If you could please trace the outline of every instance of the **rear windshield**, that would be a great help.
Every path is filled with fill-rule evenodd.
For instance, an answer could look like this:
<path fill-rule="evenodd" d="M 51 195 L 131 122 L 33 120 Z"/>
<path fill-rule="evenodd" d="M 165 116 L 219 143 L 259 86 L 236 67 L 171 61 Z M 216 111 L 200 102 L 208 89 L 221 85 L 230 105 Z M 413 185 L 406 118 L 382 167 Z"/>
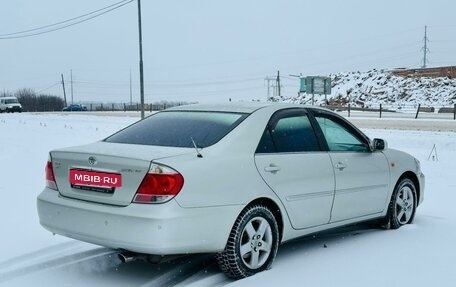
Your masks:
<path fill-rule="evenodd" d="M 211 112 L 189 111 L 167 111 L 158 113 L 134 124 L 105 139 L 106 142 L 132 144 L 151 145 L 175 147 L 193 147 L 192 138 L 198 148 L 203 148 L 215 144 L 240 123 L 247 115 L 242 113 Z"/>

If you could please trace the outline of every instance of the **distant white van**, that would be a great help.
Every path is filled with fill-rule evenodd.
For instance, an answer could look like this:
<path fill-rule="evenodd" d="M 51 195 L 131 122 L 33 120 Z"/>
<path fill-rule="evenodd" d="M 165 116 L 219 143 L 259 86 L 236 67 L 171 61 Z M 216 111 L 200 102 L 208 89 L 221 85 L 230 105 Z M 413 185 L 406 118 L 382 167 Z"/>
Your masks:
<path fill-rule="evenodd" d="M 22 112 L 22 107 L 17 98 L 15 97 L 0 97 L 0 113 L 7 112 Z"/>

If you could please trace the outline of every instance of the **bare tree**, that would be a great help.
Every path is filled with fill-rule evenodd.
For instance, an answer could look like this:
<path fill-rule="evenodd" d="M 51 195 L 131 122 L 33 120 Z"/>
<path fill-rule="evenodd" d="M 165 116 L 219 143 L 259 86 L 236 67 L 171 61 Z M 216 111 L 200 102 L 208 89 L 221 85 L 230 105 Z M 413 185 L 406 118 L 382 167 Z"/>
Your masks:
<path fill-rule="evenodd" d="M 17 91 L 14 95 L 17 97 L 23 108 L 23 111 L 33 112 L 33 111 L 37 112 L 48 111 L 59 111 L 63 109 L 64 103 L 63 99 L 59 97 L 51 95 L 45 95 L 43 94 L 37 95 L 35 91 L 27 88 L 24 88 Z"/>

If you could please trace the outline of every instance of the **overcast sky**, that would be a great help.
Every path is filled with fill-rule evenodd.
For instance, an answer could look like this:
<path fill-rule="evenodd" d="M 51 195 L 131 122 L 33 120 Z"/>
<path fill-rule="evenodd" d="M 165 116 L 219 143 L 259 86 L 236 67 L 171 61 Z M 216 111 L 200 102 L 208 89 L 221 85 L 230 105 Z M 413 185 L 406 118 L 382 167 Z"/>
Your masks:
<path fill-rule="evenodd" d="M 332 72 L 421 66 L 424 26 L 428 24 L 429 66 L 456 65 L 456 0 L 394 0 L 372 1 L 365 0 L 323 1 L 285 0 L 170 0 L 163 1 L 142 0 L 144 65 L 146 103 L 163 100 L 178 101 L 215 101 L 265 99 L 267 90 L 264 78 L 275 76 L 280 69 L 284 94 L 296 94 L 299 82 L 289 74 L 326 75 Z M 137 5 L 135 1 L 123 7 L 87 22 L 55 32 L 26 38 L 0 40 L 0 91 L 15 91 L 21 88 L 31 88 L 38 92 L 63 96 L 59 75 L 64 74 L 68 96 L 70 94 L 70 69 L 73 73 L 73 89 L 74 101 L 129 102 L 129 74 L 131 68 L 133 80 L 133 101 L 139 101 L 139 89 Z M 0 34 L 2 35 L 55 23 L 105 7 L 121 0 L 39 0 L 16 0 L 0 2 Z"/>

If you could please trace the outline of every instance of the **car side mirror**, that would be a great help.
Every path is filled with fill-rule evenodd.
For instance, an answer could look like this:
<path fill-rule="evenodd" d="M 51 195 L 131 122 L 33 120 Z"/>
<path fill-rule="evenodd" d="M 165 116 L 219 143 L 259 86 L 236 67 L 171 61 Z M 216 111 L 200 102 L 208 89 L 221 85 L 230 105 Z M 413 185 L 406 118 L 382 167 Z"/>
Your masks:
<path fill-rule="evenodd" d="M 387 148 L 387 142 L 385 140 L 377 138 L 374 138 L 372 142 L 372 145 L 373 151 L 381 151 Z"/>

